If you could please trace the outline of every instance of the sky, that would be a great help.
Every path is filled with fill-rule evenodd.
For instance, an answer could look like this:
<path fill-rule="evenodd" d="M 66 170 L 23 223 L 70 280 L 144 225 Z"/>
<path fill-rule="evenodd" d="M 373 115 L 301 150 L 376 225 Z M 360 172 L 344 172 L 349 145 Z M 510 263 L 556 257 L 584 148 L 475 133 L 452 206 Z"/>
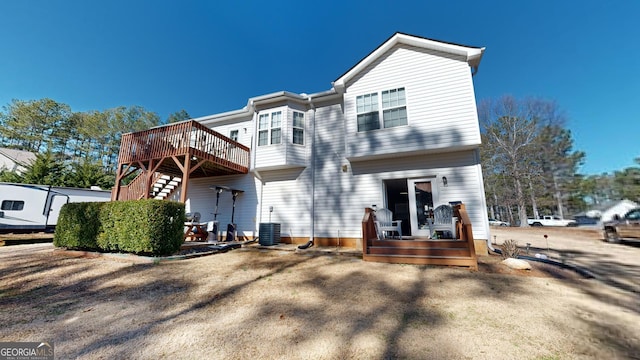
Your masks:
<path fill-rule="evenodd" d="M 26 100 L 48 98 L 67 104 L 75 111 L 104 110 L 119 106 L 139 105 L 165 119 L 170 114 L 185 109 L 193 118 L 243 108 L 249 98 L 283 90 L 298 93 L 313 93 L 329 90 L 332 82 L 397 31 L 454 43 L 487 47 L 474 81 L 477 101 L 511 95 L 522 99 L 532 97 L 555 101 L 567 116 L 566 126 L 572 133 L 575 150 L 586 152 L 586 160 L 579 172 L 588 175 L 611 173 L 636 165 L 634 159 L 640 157 L 640 31 L 638 25 L 640 0 L 603 1 L 493 1 L 378 1 L 276 1 L 117 0 L 101 1 L 71 0 L 1 0 L 0 5 L 0 106 L 7 106 L 13 99 Z"/>

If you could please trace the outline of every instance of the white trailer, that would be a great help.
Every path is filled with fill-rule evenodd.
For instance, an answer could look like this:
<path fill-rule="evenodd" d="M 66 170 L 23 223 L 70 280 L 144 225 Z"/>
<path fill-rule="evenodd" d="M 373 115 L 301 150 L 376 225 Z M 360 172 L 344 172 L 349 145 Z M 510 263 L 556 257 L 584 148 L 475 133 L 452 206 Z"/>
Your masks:
<path fill-rule="evenodd" d="M 107 190 L 73 188 L 26 184 L 6 183 L 0 182 L 0 232 L 49 231 L 54 230 L 62 206 L 67 203 L 78 202 L 101 202 L 110 201 L 111 192 Z"/>

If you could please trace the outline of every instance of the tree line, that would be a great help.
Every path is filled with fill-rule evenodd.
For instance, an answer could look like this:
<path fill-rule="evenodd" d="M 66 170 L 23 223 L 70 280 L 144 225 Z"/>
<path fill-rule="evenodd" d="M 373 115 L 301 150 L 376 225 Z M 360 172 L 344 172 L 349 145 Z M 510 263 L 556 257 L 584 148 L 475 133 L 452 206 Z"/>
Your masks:
<path fill-rule="evenodd" d="M 489 99 L 478 102 L 478 111 L 482 135 L 481 158 L 489 216 L 526 227 L 526 218 L 547 215 L 566 217 L 585 211 L 590 207 L 610 201 L 625 199 L 640 201 L 640 167 L 636 166 L 609 174 L 593 175 L 583 175 L 578 172 L 579 166 L 583 164 L 586 154 L 581 151 L 574 150 L 571 132 L 566 126 L 566 116 L 555 102 L 535 98 L 517 99 L 510 95 L 497 99 Z M 640 158 L 635 161 L 640 165 Z"/>
<path fill-rule="evenodd" d="M 189 114 L 183 109 L 163 120 L 155 113 L 147 110 L 140 106 L 125 106 L 99 111 L 74 112 L 69 105 L 46 98 L 37 100 L 14 100 L 0 110 L 0 147 L 29 151 L 36 154 L 36 160 L 28 166 L 25 172 L 18 174 L 0 168 L 0 181 L 86 188 L 95 185 L 109 190 L 114 184 L 121 137 L 123 133 L 139 131 L 167 123 L 190 119 Z"/>

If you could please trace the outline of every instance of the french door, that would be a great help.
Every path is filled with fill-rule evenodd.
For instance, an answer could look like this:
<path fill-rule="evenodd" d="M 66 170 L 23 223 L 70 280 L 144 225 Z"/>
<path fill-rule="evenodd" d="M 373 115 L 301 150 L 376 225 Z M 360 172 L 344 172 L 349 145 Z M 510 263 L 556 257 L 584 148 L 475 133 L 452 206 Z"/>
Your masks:
<path fill-rule="evenodd" d="M 433 211 L 435 200 L 437 200 L 436 185 L 435 178 L 426 178 L 422 179 L 408 179 L 408 188 L 409 206 L 411 229 L 412 236 L 424 236 L 426 237 L 430 235 L 428 220 L 433 219 Z"/>

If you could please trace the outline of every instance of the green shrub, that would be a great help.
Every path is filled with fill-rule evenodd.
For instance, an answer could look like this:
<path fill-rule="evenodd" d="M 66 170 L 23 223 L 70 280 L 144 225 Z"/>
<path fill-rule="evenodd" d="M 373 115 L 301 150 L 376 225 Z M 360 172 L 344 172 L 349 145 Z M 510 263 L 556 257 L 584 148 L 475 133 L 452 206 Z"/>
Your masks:
<path fill-rule="evenodd" d="M 105 202 L 85 202 L 83 203 L 69 203 L 64 205 L 61 209 L 54 235 L 54 245 L 57 247 L 64 247 L 74 249 L 94 250 L 99 249 L 96 241 L 100 228 L 99 214 Z"/>
<path fill-rule="evenodd" d="M 175 202 L 149 199 L 145 200 L 120 201 L 104 203 L 81 203 L 67 204 L 63 208 L 54 237 L 54 246 L 76 249 L 99 250 L 113 252 L 127 252 L 139 254 L 166 255 L 178 251 L 183 241 L 185 214 L 184 204 Z"/>
<path fill-rule="evenodd" d="M 163 255 L 170 254 L 178 250 L 183 242 L 185 216 L 183 204 L 175 202 L 149 199 L 145 200 L 121 201 L 110 203 L 101 213 L 102 230 L 97 240 L 98 245 L 103 249 L 109 251 L 121 251 L 142 254 Z"/>

